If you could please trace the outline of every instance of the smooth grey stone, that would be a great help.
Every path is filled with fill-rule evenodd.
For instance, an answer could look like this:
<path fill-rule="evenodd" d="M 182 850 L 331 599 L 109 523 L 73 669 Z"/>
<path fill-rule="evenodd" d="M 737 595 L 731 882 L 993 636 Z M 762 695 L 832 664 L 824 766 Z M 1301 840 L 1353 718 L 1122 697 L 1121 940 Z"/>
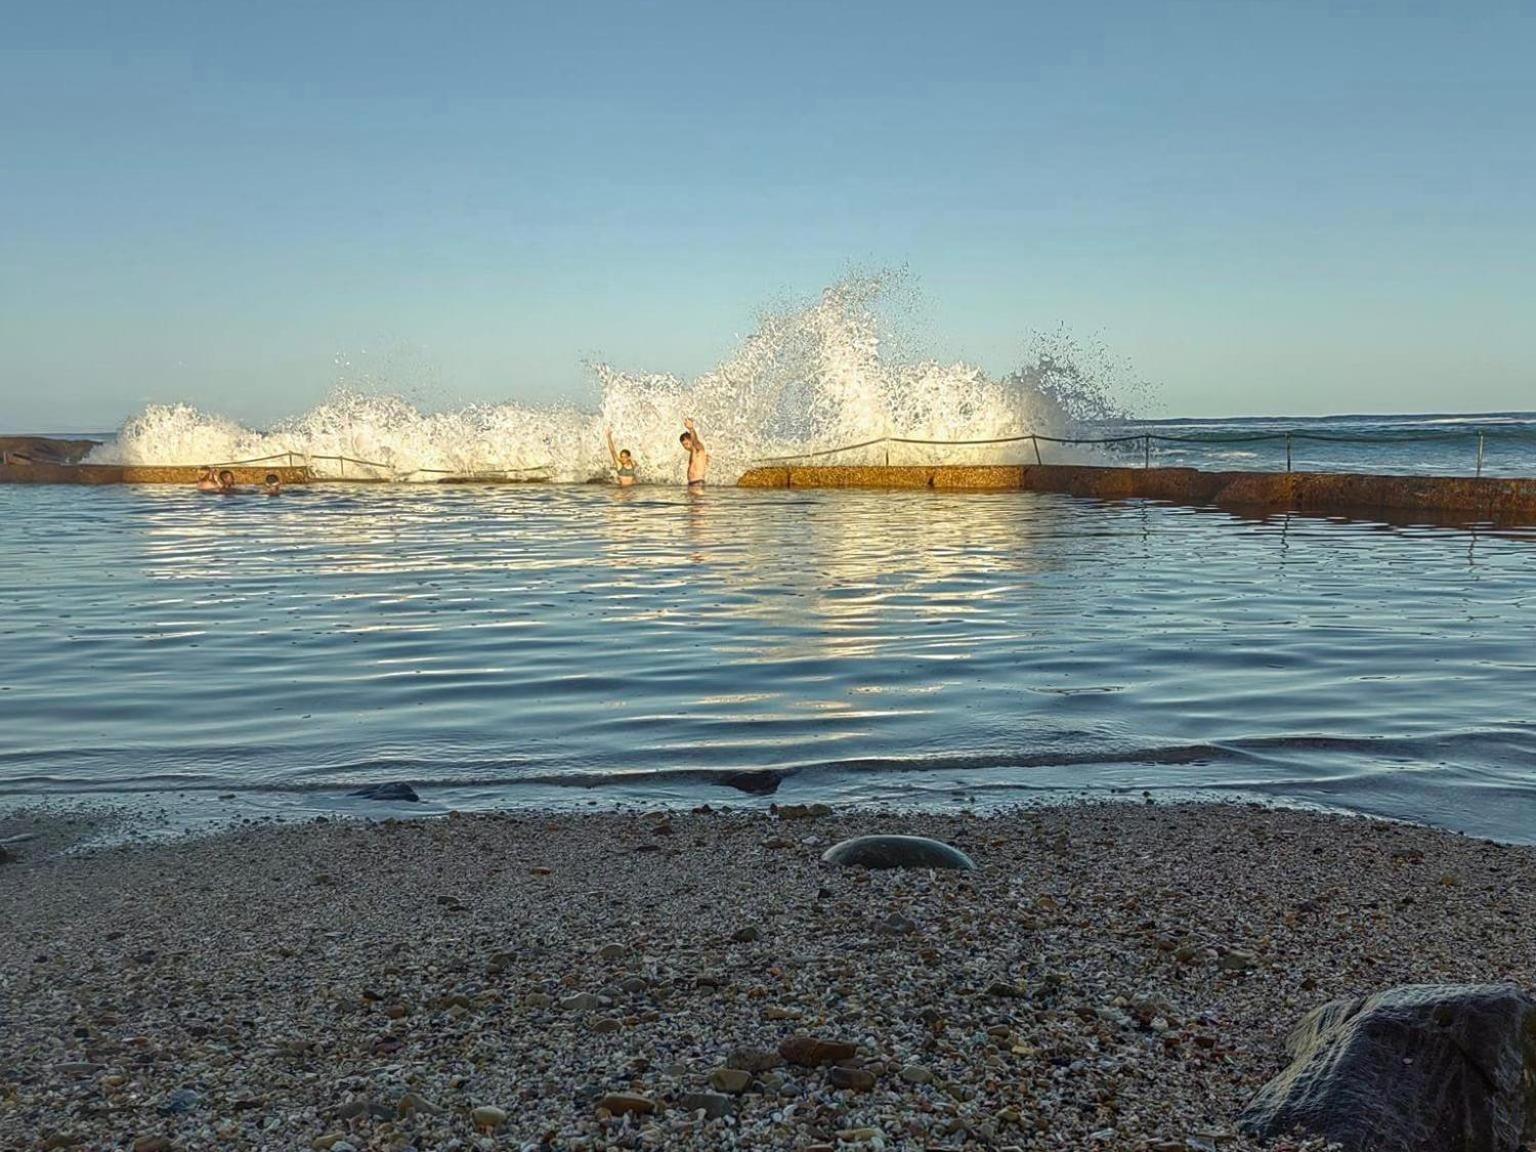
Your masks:
<path fill-rule="evenodd" d="M 409 784 L 401 782 L 390 782 L 370 785 L 351 792 L 350 796 L 382 801 L 419 802 L 419 796 Z"/>
<path fill-rule="evenodd" d="M 860 866 L 877 869 L 902 868 L 930 868 L 972 870 L 976 868 L 974 861 L 962 851 L 937 840 L 909 835 L 867 835 L 843 841 L 829 848 L 821 857 L 823 862 L 841 866 Z"/>
<path fill-rule="evenodd" d="M 1536 1135 L 1536 999 L 1511 985 L 1411 985 L 1360 998 L 1330 1002 L 1306 1014 L 1286 1042 L 1292 1064 L 1262 1088 L 1238 1119 L 1241 1129 L 1262 1137 L 1280 1136 L 1298 1128 L 1354 1152 L 1516 1152 Z"/>

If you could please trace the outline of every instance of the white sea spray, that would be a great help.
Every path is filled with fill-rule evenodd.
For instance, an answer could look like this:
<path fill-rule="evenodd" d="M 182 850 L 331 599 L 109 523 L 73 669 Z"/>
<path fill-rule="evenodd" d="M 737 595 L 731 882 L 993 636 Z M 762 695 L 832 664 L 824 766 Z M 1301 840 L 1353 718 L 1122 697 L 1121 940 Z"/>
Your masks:
<path fill-rule="evenodd" d="M 675 482 L 682 478 L 686 461 L 677 441 L 683 417 L 694 417 L 713 458 L 713 479 L 730 482 L 761 459 L 831 451 L 889 437 L 950 442 L 1061 434 L 1077 416 L 1105 410 L 1105 384 L 1071 359 L 1072 349 L 1056 341 L 1025 367 L 999 379 L 968 363 L 894 357 L 882 332 L 880 304 L 886 281 L 877 276 L 855 276 L 831 286 L 809 305 L 765 313 L 732 356 L 696 378 L 626 372 L 606 363 L 592 366 L 601 399 L 597 411 L 506 402 L 432 412 L 397 396 L 343 386 L 309 411 L 260 432 L 188 404 L 152 405 L 128 421 L 114 440 L 92 454 L 95 462 L 143 464 L 220 464 L 249 460 L 308 463 L 319 476 L 370 476 L 406 481 L 432 481 L 448 474 L 516 473 L 566 481 L 598 480 L 609 473 L 605 428 L 635 454 L 644 481 Z M 956 463 L 1024 458 L 1029 446 L 879 445 L 817 457 L 826 463 Z"/>

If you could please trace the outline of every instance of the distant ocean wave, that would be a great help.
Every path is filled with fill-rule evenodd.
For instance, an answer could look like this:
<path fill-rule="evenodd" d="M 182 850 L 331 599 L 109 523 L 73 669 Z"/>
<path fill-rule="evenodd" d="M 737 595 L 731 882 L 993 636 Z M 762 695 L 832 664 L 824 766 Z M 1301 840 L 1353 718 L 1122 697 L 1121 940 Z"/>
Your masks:
<path fill-rule="evenodd" d="M 1117 421 L 1104 425 L 1118 434 L 1152 435 L 1151 458 L 1204 468 L 1284 469 L 1288 464 L 1294 470 L 1452 475 L 1536 476 L 1536 413 L 1499 413 L 1479 414 L 1398 414 L 1315 417 L 1258 417 Z M 1230 446 L 1232 439 L 1263 436 L 1239 449 Z M 1122 456 L 1141 454 L 1142 446 L 1133 444 Z M 1177 437 L 1178 443 L 1157 441 L 1158 436 Z"/>

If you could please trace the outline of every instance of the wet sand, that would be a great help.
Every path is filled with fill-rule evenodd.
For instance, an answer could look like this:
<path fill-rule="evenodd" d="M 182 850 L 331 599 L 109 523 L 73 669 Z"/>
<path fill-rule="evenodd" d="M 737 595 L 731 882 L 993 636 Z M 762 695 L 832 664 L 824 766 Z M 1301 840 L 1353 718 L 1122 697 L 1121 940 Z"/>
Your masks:
<path fill-rule="evenodd" d="M 1282 1036 L 1305 1010 L 1329 999 L 1427 980 L 1536 984 L 1536 852 L 1417 827 L 1251 806 L 1113 804 L 1042 809 L 992 817 L 855 813 L 782 820 L 760 813 L 489 815 L 375 824 L 360 820 L 246 829 L 169 843 L 64 852 L 78 826 L 24 815 L 0 821 L 0 838 L 33 828 L 43 834 L 1 867 L 0 1147 L 333 1149 L 578 1148 L 1028 1148 L 1245 1149 L 1232 1121 L 1256 1088 L 1282 1066 Z M 934 835 L 967 850 L 980 866 L 976 873 L 833 871 L 818 856 L 838 838 L 878 830 Z M 797 1033 L 856 1046 L 837 1068 L 779 1064 L 779 1045 Z"/>

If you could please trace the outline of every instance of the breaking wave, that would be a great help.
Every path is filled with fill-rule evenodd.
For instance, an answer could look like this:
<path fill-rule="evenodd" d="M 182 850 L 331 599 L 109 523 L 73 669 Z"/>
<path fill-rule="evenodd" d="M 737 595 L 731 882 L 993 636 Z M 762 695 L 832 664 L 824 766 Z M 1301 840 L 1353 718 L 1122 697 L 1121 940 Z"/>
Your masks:
<path fill-rule="evenodd" d="M 712 456 L 712 478 L 729 482 L 763 458 L 818 452 L 891 436 L 928 440 L 972 440 L 1059 433 L 1077 419 L 1103 417 L 1114 408 L 1114 389 L 1103 374 L 1084 369 L 1069 338 L 1044 339 L 1030 365 L 999 379 L 970 364 L 898 358 L 889 353 L 880 312 L 886 277 L 852 277 L 827 289 L 811 305 L 767 313 L 730 358 L 691 381 L 667 374 L 632 374 L 602 363 L 593 367 L 601 398 L 597 411 L 506 403 L 473 405 L 449 411 L 425 411 L 403 399 L 342 386 L 316 408 L 260 432 L 186 404 L 153 405 L 126 422 L 114 440 L 93 452 L 94 462 L 134 464 L 218 464 L 291 454 L 323 477 L 365 476 L 410 481 L 453 475 L 517 473 L 563 481 L 599 480 L 610 473 L 604 430 L 611 426 L 620 445 L 635 452 L 642 481 L 675 483 L 684 476 L 685 460 L 677 442 L 683 416 L 693 417 Z M 1006 449 L 902 445 L 892 449 L 892 464 L 998 460 Z M 857 463 L 885 459 L 883 448 L 828 456 L 828 462 Z"/>

